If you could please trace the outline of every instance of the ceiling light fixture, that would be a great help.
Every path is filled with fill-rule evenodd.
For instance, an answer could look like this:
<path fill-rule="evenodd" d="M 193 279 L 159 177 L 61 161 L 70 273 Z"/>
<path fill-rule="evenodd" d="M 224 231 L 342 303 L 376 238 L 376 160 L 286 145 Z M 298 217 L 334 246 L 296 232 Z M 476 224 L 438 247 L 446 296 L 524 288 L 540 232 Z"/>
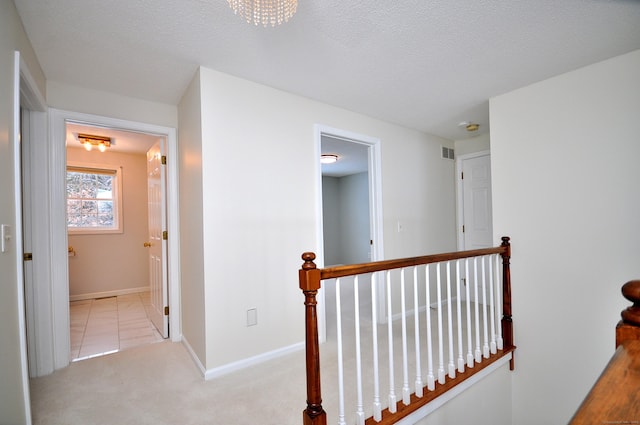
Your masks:
<path fill-rule="evenodd" d="M 338 155 L 332 154 L 322 154 L 321 157 L 321 163 L 324 164 L 331 164 L 337 162 L 338 158 L 339 158 Z"/>
<path fill-rule="evenodd" d="M 233 10 L 235 14 L 239 15 L 249 23 L 256 25 L 262 24 L 266 28 L 268 24 L 274 27 L 288 21 L 295 13 L 297 8 L 297 0 L 228 0 L 229 5 Z"/>
<path fill-rule="evenodd" d="M 85 134 L 78 134 L 78 139 L 80 143 L 84 146 L 87 151 L 91 151 L 94 146 L 98 148 L 101 152 L 105 152 L 107 148 L 111 147 L 111 138 L 109 137 L 93 135 Z"/>
<path fill-rule="evenodd" d="M 478 130 L 480 125 L 479 124 L 466 121 L 463 121 L 458 124 L 459 127 L 463 127 L 469 132 L 473 132 Z"/>
<path fill-rule="evenodd" d="M 467 131 L 472 132 L 477 131 L 479 128 L 479 124 L 473 123 L 471 123 L 467 124 L 466 127 L 465 127 Z"/>

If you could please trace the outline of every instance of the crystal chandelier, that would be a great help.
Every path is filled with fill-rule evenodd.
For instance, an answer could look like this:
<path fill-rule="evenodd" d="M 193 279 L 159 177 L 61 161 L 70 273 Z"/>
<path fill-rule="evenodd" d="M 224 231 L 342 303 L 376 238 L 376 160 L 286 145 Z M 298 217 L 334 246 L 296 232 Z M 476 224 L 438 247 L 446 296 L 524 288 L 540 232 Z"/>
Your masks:
<path fill-rule="evenodd" d="M 265 28 L 269 24 L 274 27 L 288 21 L 295 13 L 297 6 L 297 0 L 228 0 L 229 5 L 233 9 L 234 13 L 239 15 L 244 18 L 247 22 L 256 25 L 262 24 Z"/>

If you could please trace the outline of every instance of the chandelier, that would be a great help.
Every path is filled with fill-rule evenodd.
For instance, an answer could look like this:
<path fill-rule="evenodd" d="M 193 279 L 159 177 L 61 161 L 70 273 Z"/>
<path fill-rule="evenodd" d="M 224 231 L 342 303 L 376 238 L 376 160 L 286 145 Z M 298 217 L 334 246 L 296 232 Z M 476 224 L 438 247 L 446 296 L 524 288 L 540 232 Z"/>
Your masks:
<path fill-rule="evenodd" d="M 268 24 L 274 27 L 288 21 L 296 13 L 297 4 L 297 0 L 228 0 L 229 5 L 233 9 L 234 13 L 239 15 L 244 18 L 247 22 L 256 25 L 262 24 L 265 28 Z"/>

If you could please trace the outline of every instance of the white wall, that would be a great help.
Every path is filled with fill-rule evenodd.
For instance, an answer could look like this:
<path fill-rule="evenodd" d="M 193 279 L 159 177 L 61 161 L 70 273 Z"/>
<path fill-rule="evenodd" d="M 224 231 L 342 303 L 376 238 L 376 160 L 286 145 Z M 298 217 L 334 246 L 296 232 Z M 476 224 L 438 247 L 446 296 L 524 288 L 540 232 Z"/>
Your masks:
<path fill-rule="evenodd" d="M 341 236 L 343 251 L 343 264 L 361 263 L 370 261 L 370 251 L 371 247 L 370 242 L 371 236 L 369 214 L 369 186 L 368 173 L 365 172 L 340 178 L 340 212 L 342 217 Z"/>
<path fill-rule="evenodd" d="M 364 172 L 338 178 L 334 177 L 323 176 L 322 180 L 323 198 L 323 221 L 325 265 L 362 263 L 370 261 L 370 240 L 371 236 L 369 214 L 369 186 L 368 173 Z"/>
<path fill-rule="evenodd" d="M 204 291 L 206 308 L 207 355 L 205 365 L 210 369 L 241 359 L 300 343 L 303 339 L 303 300 L 297 280 L 301 252 L 318 249 L 316 226 L 319 220 L 317 176 L 319 166 L 314 138 L 314 124 L 320 124 L 378 138 L 382 144 L 382 166 L 385 258 L 455 250 L 455 202 L 453 186 L 453 162 L 440 160 L 440 146 L 450 142 L 210 70 L 202 67 L 200 73 L 202 112 L 202 178 L 203 184 Z M 258 326 L 246 327 L 246 311 L 251 308 L 258 309 Z M 396 232 L 398 219 L 403 221 L 405 232 Z"/>
<path fill-rule="evenodd" d="M 456 140 L 454 145 L 455 153 L 456 157 L 460 157 L 461 155 L 483 151 L 490 151 L 490 133 L 485 133 L 480 135 L 466 139 L 460 140 Z"/>
<path fill-rule="evenodd" d="M 456 425 L 467 424 L 490 425 L 512 425 L 511 398 L 511 373 L 508 364 L 502 366 L 456 397 L 423 419 L 417 422 L 416 425 Z"/>
<path fill-rule="evenodd" d="M 620 295 L 621 284 L 640 276 L 639 210 L 640 152 L 637 123 L 640 112 L 640 50 L 565 74 L 491 99 L 491 141 L 495 240 L 501 235 L 512 236 L 513 316 L 517 349 L 513 379 L 513 423 L 517 425 L 566 424 L 614 352 L 615 327 L 621 310 L 629 304 Z"/>
<path fill-rule="evenodd" d="M 46 86 L 47 94 L 47 102 L 49 107 L 64 110 L 140 122 L 175 128 L 178 122 L 176 106 L 143 100 L 117 94 L 81 87 L 59 82 L 47 80 Z"/>
<path fill-rule="evenodd" d="M 339 188 L 340 178 L 327 176 L 322 176 L 322 183 L 323 219 L 324 266 L 343 264 L 341 257 L 342 253 L 340 239 L 341 224 L 339 208 Z"/>
<path fill-rule="evenodd" d="M 44 76 L 28 40 L 12 1 L 2 0 L 0 4 L 0 200 L 0 223 L 11 225 L 11 234 L 15 236 L 16 226 L 16 217 L 14 151 L 15 140 L 13 91 L 14 83 L 14 51 L 19 50 L 39 88 L 44 89 Z M 21 353 L 22 346 L 20 333 L 24 330 L 19 328 L 20 303 L 18 289 L 22 282 L 18 282 L 18 262 L 17 241 L 15 237 L 8 242 L 8 250 L 0 254 L 0 402 L 1 422 L 9 424 L 24 424 L 27 420 L 29 407 L 26 405 L 28 390 L 23 384 L 23 366 L 22 359 L 26 357 L 26 353 Z"/>
<path fill-rule="evenodd" d="M 67 148 L 67 162 L 74 164 L 89 164 L 113 167 L 122 167 L 122 196 L 123 232 L 110 234 L 69 234 L 68 241 L 77 254 L 69 257 L 69 294 L 72 299 L 82 299 L 106 292 L 115 294 L 149 287 L 149 275 L 148 250 L 142 246 L 148 240 L 148 219 L 146 161 L 146 154 L 142 153 L 133 154 L 107 151 L 103 153 L 95 150 L 89 152 L 82 148 Z"/>
<path fill-rule="evenodd" d="M 182 98 L 178 108 L 179 118 L 178 140 L 180 177 L 179 181 L 180 225 L 180 252 L 182 332 L 184 340 L 204 367 L 206 356 L 206 336 L 204 271 L 203 234 L 204 221 L 203 210 L 203 196 L 202 128 L 199 72 L 193 79 Z"/>

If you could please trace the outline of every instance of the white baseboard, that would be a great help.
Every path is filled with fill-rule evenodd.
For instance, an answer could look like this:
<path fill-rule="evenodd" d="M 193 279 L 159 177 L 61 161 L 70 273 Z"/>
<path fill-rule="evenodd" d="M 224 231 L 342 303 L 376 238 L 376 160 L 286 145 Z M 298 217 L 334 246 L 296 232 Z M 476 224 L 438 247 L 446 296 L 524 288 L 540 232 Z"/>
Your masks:
<path fill-rule="evenodd" d="M 204 366 L 189 343 L 187 339 L 186 339 L 183 334 L 181 341 L 187 350 L 190 356 L 194 362 L 196 366 L 200 371 L 201 375 L 204 377 L 206 374 L 206 370 Z"/>
<path fill-rule="evenodd" d="M 118 290 L 100 292 L 72 295 L 69 296 L 69 301 L 77 301 L 89 299 L 94 299 L 103 298 L 136 293 L 145 292 L 149 291 L 149 286 L 143 286 L 145 287 L 130 288 Z"/>
<path fill-rule="evenodd" d="M 234 362 L 215 368 L 207 370 L 204 373 L 205 380 L 209 380 L 237 371 L 247 367 L 262 363 L 297 351 L 303 350 L 305 346 L 304 341 L 290 346 L 263 353 L 259 355 Z"/>
<path fill-rule="evenodd" d="M 234 372 L 253 365 L 259 364 L 284 355 L 298 351 L 303 350 L 305 346 L 304 342 L 302 342 L 278 349 L 245 359 L 234 362 L 215 368 L 207 370 L 204 366 L 183 334 L 181 341 L 187 350 L 198 369 L 205 380 L 209 380 Z"/>

